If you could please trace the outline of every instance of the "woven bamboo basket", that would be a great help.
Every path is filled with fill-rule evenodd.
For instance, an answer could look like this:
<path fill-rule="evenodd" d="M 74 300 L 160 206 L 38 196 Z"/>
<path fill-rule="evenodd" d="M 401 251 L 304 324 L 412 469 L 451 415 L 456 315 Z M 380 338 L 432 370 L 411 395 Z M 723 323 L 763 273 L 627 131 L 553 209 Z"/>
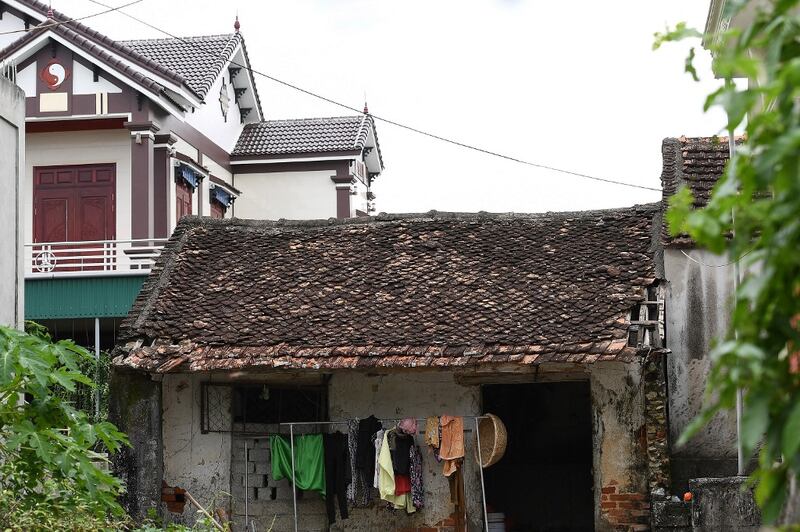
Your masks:
<path fill-rule="evenodd" d="M 507 443 L 507 433 L 506 428 L 502 421 L 495 414 L 486 414 L 479 421 L 480 455 L 478 461 L 484 469 L 498 462 L 503 456 L 505 452 Z M 475 446 L 477 456 L 478 446 Z"/>

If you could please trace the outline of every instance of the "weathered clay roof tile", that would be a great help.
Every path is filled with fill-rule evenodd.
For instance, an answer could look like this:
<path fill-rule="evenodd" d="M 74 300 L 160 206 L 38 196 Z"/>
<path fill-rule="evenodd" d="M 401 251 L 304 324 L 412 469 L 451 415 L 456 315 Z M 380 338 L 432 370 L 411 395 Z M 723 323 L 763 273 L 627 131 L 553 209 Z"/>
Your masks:
<path fill-rule="evenodd" d="M 142 290 L 125 325 L 125 339 L 143 339 L 142 347 L 119 348 L 115 364 L 151 371 L 232 369 L 251 366 L 292 368 L 395 367 L 463 366 L 480 363 L 569 361 L 633 359 L 638 350 L 627 346 L 628 313 L 657 275 L 651 236 L 658 233 L 660 206 L 656 204 L 616 210 L 528 215 L 456 214 L 384 215 L 373 218 L 303 222 L 183 218 Z M 159 350 L 148 347 L 158 339 Z M 169 362 L 180 355 L 182 362 Z"/>
<path fill-rule="evenodd" d="M 663 203 L 667 206 L 667 200 L 676 193 L 681 185 L 687 185 L 695 198 L 695 207 L 703 207 L 708 203 L 713 188 L 722 175 L 729 158 L 728 137 L 665 138 L 662 144 L 663 165 L 661 178 L 662 184 Z M 662 228 L 662 239 L 666 245 L 683 246 L 693 245 L 691 239 L 687 236 L 672 237 L 667 233 L 666 223 Z M 737 144 L 742 141 L 736 139 Z"/>

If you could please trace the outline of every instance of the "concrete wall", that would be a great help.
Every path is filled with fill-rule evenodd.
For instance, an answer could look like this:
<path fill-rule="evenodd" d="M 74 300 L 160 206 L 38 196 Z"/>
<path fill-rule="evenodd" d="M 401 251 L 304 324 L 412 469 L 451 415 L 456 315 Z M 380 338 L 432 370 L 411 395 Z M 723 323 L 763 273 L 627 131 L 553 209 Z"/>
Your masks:
<path fill-rule="evenodd" d="M 672 352 L 668 357 L 668 374 L 670 437 L 672 444 L 672 463 L 673 493 L 686 492 L 688 478 L 726 476 L 736 474 L 736 428 L 734 415 L 719 415 L 683 448 L 676 448 L 675 443 L 688 424 L 700 412 L 710 365 L 708 353 L 715 339 L 725 335 L 728 327 L 733 286 L 733 267 L 712 267 L 729 263 L 728 259 L 703 250 L 687 250 L 686 254 L 696 260 L 690 260 L 680 249 L 666 249 L 664 259 L 666 276 L 668 280 L 666 298 L 666 345 Z"/>
<path fill-rule="evenodd" d="M 163 440 L 164 480 L 169 486 L 186 489 L 202 504 L 208 506 L 216 505 L 227 508 L 230 489 L 231 451 L 231 435 L 220 433 L 202 434 L 200 430 L 201 410 L 201 383 L 208 380 L 208 376 L 178 374 L 164 375 L 162 383 L 162 436 Z M 188 504 L 183 515 L 166 513 L 167 520 L 173 522 L 194 522 L 195 510 Z"/>
<path fill-rule="evenodd" d="M 163 477 L 163 450 L 161 433 L 162 421 L 162 406 L 161 383 L 152 379 L 150 375 L 138 373 L 122 373 L 113 369 L 110 377 L 109 420 L 128 436 L 131 446 L 123 448 L 112 456 L 114 474 L 123 481 L 126 487 L 126 492 L 121 498 L 121 504 L 136 522 L 141 522 L 152 511 L 157 511 L 161 504 L 161 481 Z"/>
<path fill-rule="evenodd" d="M 33 168 L 39 166 L 116 163 L 116 239 L 131 239 L 131 138 L 128 130 L 104 130 L 102 131 L 89 131 L 37 133 L 27 135 L 26 158 L 26 177 L 24 189 L 24 227 L 27 241 L 33 241 Z"/>
<path fill-rule="evenodd" d="M 10 32 L 18 32 L 25 29 L 25 25 L 23 20 L 6 11 L 0 19 L 0 49 L 4 48 L 18 39 L 24 34 L 22 33 L 7 33 Z"/>
<path fill-rule="evenodd" d="M 595 529 L 600 531 L 620 529 L 648 523 L 649 513 L 644 504 L 648 498 L 646 441 L 643 435 L 645 431 L 644 397 L 641 379 L 642 370 L 639 364 L 601 363 L 590 367 L 590 379 L 593 417 L 594 459 Z"/>
<path fill-rule="evenodd" d="M 335 170 L 323 170 L 321 171 L 293 172 L 281 172 L 258 174 L 236 174 L 234 178 L 234 186 L 243 192 L 235 205 L 235 214 L 237 218 L 260 219 L 316 219 L 335 218 L 337 214 L 336 203 L 337 199 L 335 185 L 330 177 L 335 175 Z"/>
<path fill-rule="evenodd" d="M 21 176 L 25 167 L 25 97 L 23 92 L 5 78 L 0 77 L 0 190 L 4 191 L 3 207 L 0 211 L 0 239 L 3 243 L 4 253 L 0 254 L 0 324 L 21 327 L 24 321 L 23 294 L 24 285 L 22 263 L 22 245 L 24 238 L 20 209 L 22 189 Z"/>

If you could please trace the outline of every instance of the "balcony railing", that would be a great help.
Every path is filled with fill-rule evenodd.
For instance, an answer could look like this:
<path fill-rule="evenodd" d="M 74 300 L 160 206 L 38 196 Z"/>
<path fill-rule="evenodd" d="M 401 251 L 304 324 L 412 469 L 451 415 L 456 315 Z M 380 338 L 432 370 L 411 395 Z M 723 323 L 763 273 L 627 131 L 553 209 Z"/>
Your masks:
<path fill-rule="evenodd" d="M 134 239 L 130 240 L 119 240 L 33 243 L 25 244 L 25 269 L 26 277 L 57 277 L 111 275 L 131 275 L 148 273 L 162 249 L 167 239 Z"/>

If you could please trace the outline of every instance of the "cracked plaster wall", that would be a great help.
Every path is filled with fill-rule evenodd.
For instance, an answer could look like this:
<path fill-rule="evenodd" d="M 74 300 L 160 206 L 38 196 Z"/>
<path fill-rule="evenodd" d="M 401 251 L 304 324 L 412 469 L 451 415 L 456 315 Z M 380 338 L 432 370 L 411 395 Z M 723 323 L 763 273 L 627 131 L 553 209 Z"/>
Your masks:
<path fill-rule="evenodd" d="M 206 375 L 166 374 L 162 382 L 162 399 L 164 480 L 169 486 L 185 488 L 203 505 L 209 507 L 215 500 L 218 506 L 229 508 L 229 502 L 226 494 L 230 493 L 231 449 L 231 435 L 220 433 L 202 434 L 200 430 L 201 383 L 209 379 Z M 183 514 L 164 513 L 169 522 L 193 523 L 196 515 L 194 508 L 188 503 Z"/>
<path fill-rule="evenodd" d="M 647 468 L 646 447 L 643 438 L 645 421 L 644 412 L 644 393 L 641 378 L 641 366 L 634 363 L 629 364 L 613 362 L 592 365 L 590 372 L 590 379 L 593 417 L 595 506 L 595 530 L 613 530 L 615 525 L 613 517 L 604 512 L 601 503 L 603 488 L 614 486 L 617 494 L 627 494 L 642 495 L 647 493 Z"/>
<path fill-rule="evenodd" d="M 666 249 L 665 254 L 665 271 L 668 281 L 666 297 L 666 345 L 671 351 L 667 359 L 669 401 L 670 439 L 672 447 L 673 491 L 680 493 L 686 491 L 688 478 L 732 475 L 736 473 L 736 436 L 735 415 L 719 414 L 681 449 L 674 445 L 688 424 L 700 411 L 710 366 L 708 354 L 714 339 L 724 335 L 728 329 L 733 283 L 733 266 L 719 267 L 704 266 L 687 258 L 679 249 Z M 685 250 L 690 257 L 705 264 L 727 264 L 729 260 L 703 250 Z"/>

